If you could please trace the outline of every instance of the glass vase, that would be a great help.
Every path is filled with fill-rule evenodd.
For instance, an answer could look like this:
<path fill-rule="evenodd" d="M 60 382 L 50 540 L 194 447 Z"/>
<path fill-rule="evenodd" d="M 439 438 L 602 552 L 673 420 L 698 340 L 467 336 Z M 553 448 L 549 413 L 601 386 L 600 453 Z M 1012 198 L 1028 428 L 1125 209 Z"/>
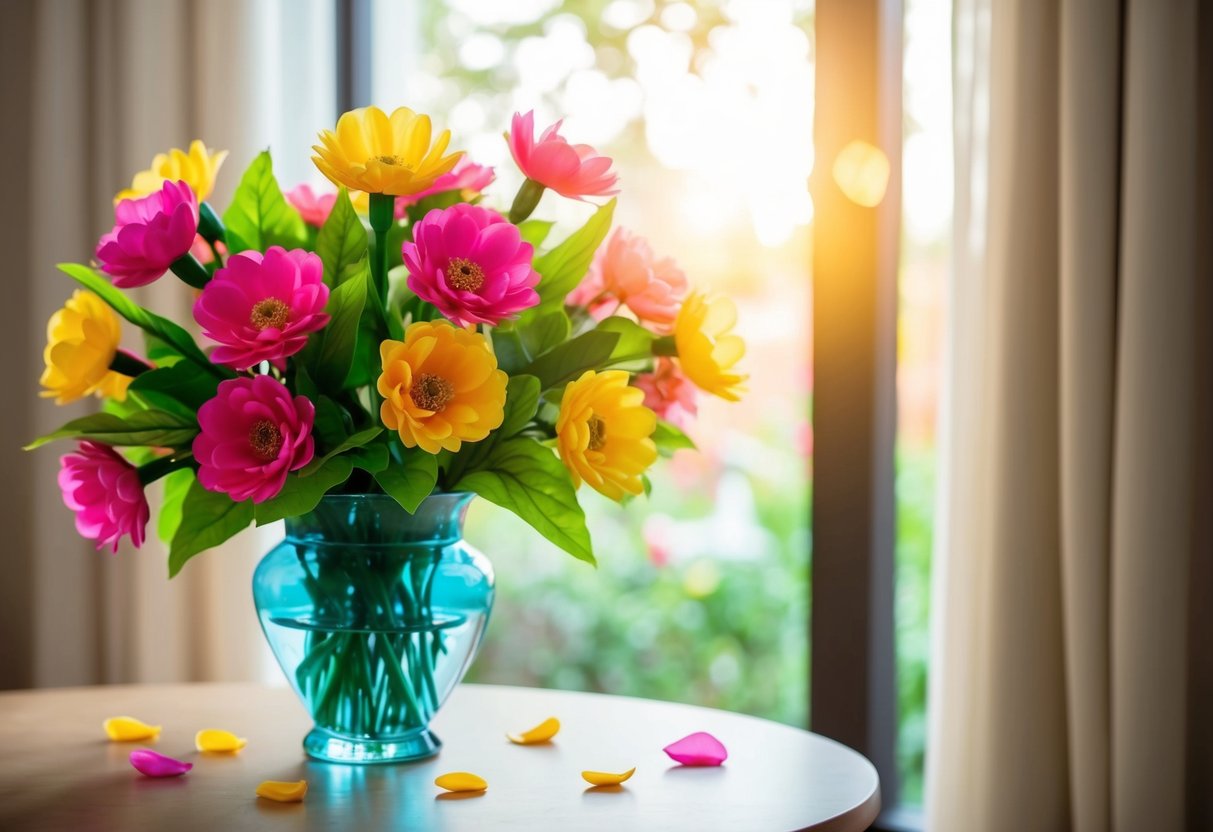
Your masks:
<path fill-rule="evenodd" d="M 263 630 L 288 680 L 312 716 L 315 726 L 302 742 L 309 756 L 330 762 L 373 763 L 415 760 L 436 754 L 441 743 L 428 727 L 431 719 L 462 678 L 478 650 L 492 608 L 494 580 L 490 561 L 462 540 L 462 526 L 472 494 L 430 495 L 411 516 L 386 495 L 330 495 L 308 514 L 286 520 L 286 538 L 263 558 L 254 574 L 254 598 Z"/>

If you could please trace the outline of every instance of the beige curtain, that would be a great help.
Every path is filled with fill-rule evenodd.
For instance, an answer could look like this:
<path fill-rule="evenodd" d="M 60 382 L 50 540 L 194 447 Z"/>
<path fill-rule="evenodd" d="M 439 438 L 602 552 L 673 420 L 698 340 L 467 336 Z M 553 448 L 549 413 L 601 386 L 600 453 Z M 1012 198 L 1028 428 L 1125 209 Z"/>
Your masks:
<path fill-rule="evenodd" d="M 933 606 L 935 611 L 928 772 L 928 828 L 935 830 L 1172 830 L 1213 828 L 1213 671 L 1213 571 L 1210 423 L 1213 231 L 1213 7 L 1198 0 L 1104 2 L 1089 0 L 955 0 L 956 246 L 943 478 Z"/>
<path fill-rule="evenodd" d="M 56 454 L 52 448 L 25 455 L 18 446 L 90 406 L 59 407 L 35 399 L 46 319 L 73 287 L 53 266 L 64 260 L 88 262 L 97 237 L 112 224 L 112 195 L 157 152 L 198 138 L 231 152 L 212 200 L 222 207 L 236 186 L 241 170 L 260 149 L 271 146 L 284 187 L 310 175 L 309 140 L 335 117 L 333 4 L 324 0 L 17 0 L 6 3 L 2 63 L 7 124 L 2 139 L 12 181 L 0 210 L 8 263 L 0 324 L 11 379 L 3 412 L 1 509 L 8 546 L 0 592 L 1 637 L 0 687 L 256 678 L 266 672 L 266 660 L 249 592 L 252 568 L 268 545 L 266 532 L 247 533 L 190 563 L 179 578 L 168 582 L 165 550 L 150 527 L 148 544 L 139 552 L 127 547 L 114 556 L 95 552 L 77 537 L 56 485 Z M 183 285 L 170 277 L 140 292 L 140 302 L 188 322 L 191 297 Z M 126 343 L 140 343 L 132 330 Z"/>

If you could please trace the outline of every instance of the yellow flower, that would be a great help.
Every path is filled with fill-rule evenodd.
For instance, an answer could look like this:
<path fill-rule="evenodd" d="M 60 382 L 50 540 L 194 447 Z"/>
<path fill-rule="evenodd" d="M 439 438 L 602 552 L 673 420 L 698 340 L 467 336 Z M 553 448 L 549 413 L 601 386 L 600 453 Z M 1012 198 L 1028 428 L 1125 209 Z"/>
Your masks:
<path fill-rule="evenodd" d="M 640 389 L 628 386 L 629 374 L 623 371 L 616 370 L 602 372 L 588 371 L 566 386 L 556 424 L 558 448 L 561 459 L 570 472 L 575 486 L 579 488 L 583 480 L 610 499 L 621 500 L 625 494 L 640 495 L 643 491 L 642 473 L 657 459 L 657 450 L 651 436 L 658 424 L 654 412 L 643 405 L 644 393 Z"/>
<path fill-rule="evenodd" d="M 484 337 L 474 332 L 457 328 L 445 321 L 414 323 L 407 328 L 404 341 L 386 340 L 381 344 L 382 373 L 376 386 L 382 398 L 381 419 L 386 427 L 397 431 L 406 447 L 421 447 L 424 451 L 435 454 L 443 449 L 458 452 L 463 442 L 478 442 L 503 423 L 507 375 L 497 368 L 496 358 Z"/>
<path fill-rule="evenodd" d="M 738 401 L 745 390 L 742 384 L 749 376 L 731 371 L 745 353 L 745 342 L 731 331 L 736 322 L 736 308 L 730 300 L 720 297 L 710 298 L 700 293 L 694 293 L 686 298 L 676 320 L 674 337 L 681 368 L 685 374 L 695 385 L 708 392 L 730 401 Z"/>
<path fill-rule="evenodd" d="M 93 393 L 123 401 L 131 379 L 110 370 L 121 335 L 119 321 L 114 312 L 94 294 L 78 289 L 61 309 L 54 313 L 47 324 L 48 342 L 44 352 L 46 368 L 39 381 L 45 389 L 39 394 L 43 397 L 55 397 L 58 405 L 66 404 Z"/>
<path fill-rule="evenodd" d="M 218 171 L 229 152 L 208 150 L 202 141 L 194 140 L 190 145 L 188 152 L 173 147 L 168 153 L 156 154 L 149 169 L 135 173 L 131 187 L 118 193 L 113 201 L 142 197 L 159 190 L 165 181 L 185 181 L 194 192 L 199 202 L 205 200 L 212 192 Z"/>
<path fill-rule="evenodd" d="M 335 184 L 352 190 L 395 195 L 410 195 L 426 189 L 441 175 L 450 171 L 462 153 L 444 154 L 450 139 L 450 130 L 444 130 L 431 145 L 431 121 L 428 115 L 419 115 L 407 108 L 398 108 L 389 116 L 374 106 L 349 111 L 341 116 L 334 131 L 323 130 L 319 135 L 321 144 L 312 148 L 319 154 L 312 159 L 320 171 Z"/>

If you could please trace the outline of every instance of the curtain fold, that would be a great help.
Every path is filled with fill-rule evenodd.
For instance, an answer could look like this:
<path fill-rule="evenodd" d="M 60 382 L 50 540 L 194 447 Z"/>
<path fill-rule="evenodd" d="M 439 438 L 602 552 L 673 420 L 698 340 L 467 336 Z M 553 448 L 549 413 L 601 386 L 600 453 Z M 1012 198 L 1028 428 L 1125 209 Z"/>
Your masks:
<path fill-rule="evenodd" d="M 1210 8 L 1195 1 L 1107 3 L 1096 0 L 957 0 L 955 5 L 957 174 L 955 266 L 937 561 L 927 800 L 931 830 L 1160 830 L 1206 828 L 1213 767 L 1192 739 L 1209 736 L 1208 718 L 1188 700 L 1192 691 L 1209 691 L 1210 605 L 1209 482 L 1210 291 L 1210 210 Z"/>

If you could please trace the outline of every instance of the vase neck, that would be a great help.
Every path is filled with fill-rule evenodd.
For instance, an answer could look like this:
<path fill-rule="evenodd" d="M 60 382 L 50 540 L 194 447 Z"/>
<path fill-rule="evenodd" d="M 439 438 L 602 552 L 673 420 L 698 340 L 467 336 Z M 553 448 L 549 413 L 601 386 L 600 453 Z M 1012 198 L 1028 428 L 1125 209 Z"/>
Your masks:
<path fill-rule="evenodd" d="M 413 514 L 409 514 L 392 498 L 383 494 L 360 495 L 330 495 L 323 498 L 312 512 L 285 520 L 287 540 L 350 545 L 450 544 L 461 539 L 467 507 L 474 495 L 466 493 L 445 493 L 428 496 Z"/>

